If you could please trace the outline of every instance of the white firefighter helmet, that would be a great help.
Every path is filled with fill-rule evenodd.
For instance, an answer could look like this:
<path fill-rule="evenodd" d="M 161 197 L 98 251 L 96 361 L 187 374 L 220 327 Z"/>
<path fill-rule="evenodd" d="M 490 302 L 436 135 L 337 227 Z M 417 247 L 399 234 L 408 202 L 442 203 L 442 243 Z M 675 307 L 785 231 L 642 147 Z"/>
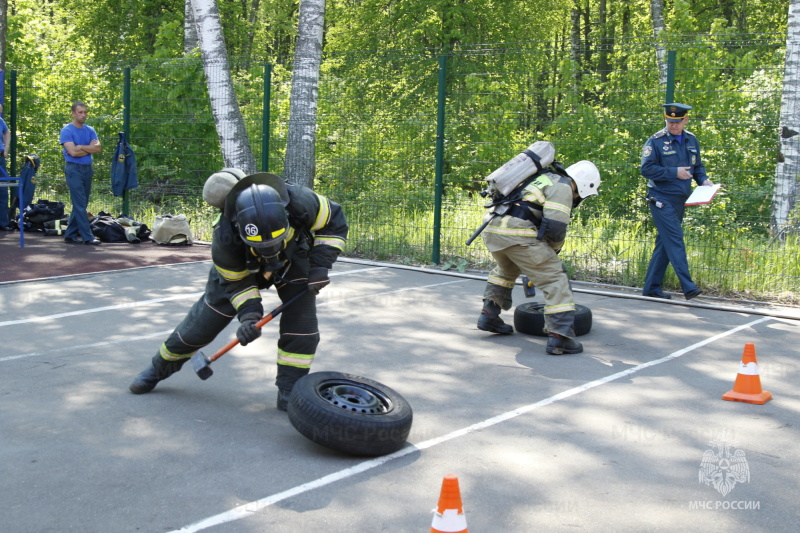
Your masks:
<path fill-rule="evenodd" d="M 584 199 L 589 196 L 598 194 L 598 189 L 601 183 L 600 173 L 596 166 L 591 161 L 583 160 L 569 166 L 566 170 L 567 174 L 571 177 L 576 184 L 578 195 Z"/>
<path fill-rule="evenodd" d="M 225 199 L 228 193 L 235 184 L 240 180 L 245 177 L 245 173 L 241 170 L 237 168 L 224 168 L 219 171 L 211 175 L 206 181 L 203 188 L 203 199 L 209 204 L 215 207 L 223 208 L 225 204 Z"/>

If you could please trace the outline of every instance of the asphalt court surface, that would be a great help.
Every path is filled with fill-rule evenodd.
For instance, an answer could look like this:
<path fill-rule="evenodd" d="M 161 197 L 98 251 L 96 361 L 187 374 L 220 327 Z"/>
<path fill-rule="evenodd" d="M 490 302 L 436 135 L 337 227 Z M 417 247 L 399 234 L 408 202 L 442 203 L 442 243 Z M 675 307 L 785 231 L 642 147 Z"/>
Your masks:
<path fill-rule="evenodd" d="M 576 301 L 592 309 L 593 330 L 582 338 L 584 354 L 556 357 L 544 354 L 545 339 L 526 335 L 496 336 L 476 329 L 484 282 L 481 278 L 341 260 L 318 301 L 322 339 L 312 371 L 340 371 L 371 378 L 394 388 L 410 402 L 415 416 L 408 445 L 395 454 L 377 458 L 352 457 L 320 447 L 299 434 L 274 404 L 276 321 L 266 325 L 263 337 L 246 347 L 238 346 L 215 363 L 213 377 L 202 382 L 188 366 L 146 395 L 135 396 L 126 389 L 203 290 L 210 263 L 200 262 L 0 285 L 0 495 L 3 532 L 165 532 L 169 531 L 258 532 L 416 532 L 429 530 L 444 474 L 457 474 L 470 532 L 676 531 L 773 532 L 797 531 L 799 413 L 797 343 L 800 322 L 792 319 L 576 290 Z M 745 343 L 755 344 L 763 388 L 775 396 L 763 406 L 726 401 L 719 397 L 734 386 Z M 234 337 L 234 323 L 205 352 L 211 353 Z M 274 292 L 264 291 L 266 310 L 279 304 Z M 714 463 L 703 481 L 703 456 Z M 516 287 L 515 305 L 528 301 Z"/>

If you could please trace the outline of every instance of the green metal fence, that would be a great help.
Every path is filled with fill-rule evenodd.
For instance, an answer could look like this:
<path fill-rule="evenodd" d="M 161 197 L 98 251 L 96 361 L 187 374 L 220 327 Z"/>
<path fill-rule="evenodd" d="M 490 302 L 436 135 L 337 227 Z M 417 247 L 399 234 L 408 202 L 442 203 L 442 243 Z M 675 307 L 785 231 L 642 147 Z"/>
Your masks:
<path fill-rule="evenodd" d="M 479 239 L 469 248 L 464 243 L 481 221 L 484 200 L 479 196 L 485 176 L 535 140 L 550 140 L 557 148 L 557 159 L 567 165 L 582 159 L 594 160 L 603 175 L 601 194 L 586 201 L 572 221 L 567 245 L 561 254 L 573 278 L 638 287 L 642 283 L 655 234 L 643 195 L 645 187 L 639 172 L 640 151 L 647 138 L 663 126 L 660 107 L 668 93 L 695 107 L 688 128 L 699 137 L 709 177 L 724 184 L 724 193 L 710 206 L 691 208 L 685 223 L 690 265 L 698 285 L 713 293 L 795 298 L 800 267 L 795 239 L 771 239 L 770 216 L 778 141 L 785 35 L 690 37 L 659 43 L 641 39 L 573 52 L 565 45 L 538 42 L 470 47 L 445 51 L 399 51 L 325 56 L 320 84 L 315 189 L 343 204 L 352 228 L 346 254 L 409 263 L 487 269 L 492 261 Z M 13 164 L 32 151 L 42 158 L 36 197 L 68 201 L 57 138 L 61 126 L 70 120 L 70 101 L 84 100 L 106 150 L 97 159 L 92 209 L 121 214 L 124 200 L 110 195 L 110 160 L 118 132 L 126 128 L 137 157 L 140 187 L 129 192 L 130 214 L 148 224 L 156 214 L 183 212 L 190 216 L 199 238 L 208 238 L 213 211 L 201 202 L 201 189 L 206 176 L 223 166 L 200 60 L 190 59 L 140 64 L 126 68 L 71 69 L 63 74 L 18 70 L 10 73 Z M 288 61 L 275 60 L 254 64 L 232 63 L 236 90 L 254 154 L 262 169 L 281 174 L 284 159 L 291 78 Z M 670 83 L 660 82 L 655 50 L 657 46 L 674 51 Z M 671 273 L 665 281 L 668 288 L 678 288 Z M 127 77 L 130 103 L 124 106 Z"/>

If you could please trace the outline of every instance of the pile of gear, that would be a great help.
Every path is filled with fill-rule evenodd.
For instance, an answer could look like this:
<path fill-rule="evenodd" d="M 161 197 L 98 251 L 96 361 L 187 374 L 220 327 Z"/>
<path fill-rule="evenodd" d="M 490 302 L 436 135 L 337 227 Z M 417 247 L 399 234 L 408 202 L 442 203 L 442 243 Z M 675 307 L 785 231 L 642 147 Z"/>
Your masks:
<path fill-rule="evenodd" d="M 23 228 L 25 232 L 32 231 L 44 232 L 54 227 L 55 223 L 65 218 L 65 207 L 63 202 L 57 202 L 44 199 L 40 199 L 35 203 L 31 203 L 26 205 L 22 212 L 23 216 Z M 9 227 L 14 230 L 20 230 L 19 217 L 12 213 L 9 220 Z M 63 225 L 66 227 L 66 220 Z"/>
<path fill-rule="evenodd" d="M 137 221 L 129 217 L 123 216 L 116 218 L 102 211 L 98 215 L 90 219 L 90 225 L 92 232 L 96 238 L 103 242 L 110 243 L 123 243 L 127 242 L 135 244 L 146 241 L 150 238 L 151 232 L 147 225 Z M 64 229 L 66 229 L 66 224 L 63 225 Z"/>

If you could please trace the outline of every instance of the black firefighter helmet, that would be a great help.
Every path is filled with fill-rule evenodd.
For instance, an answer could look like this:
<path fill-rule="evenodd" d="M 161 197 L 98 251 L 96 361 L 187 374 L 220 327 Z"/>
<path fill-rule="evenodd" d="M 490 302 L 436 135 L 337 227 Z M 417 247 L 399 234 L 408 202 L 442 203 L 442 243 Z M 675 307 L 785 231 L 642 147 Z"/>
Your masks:
<path fill-rule="evenodd" d="M 272 271 L 280 269 L 282 265 L 279 255 L 283 248 L 289 229 L 289 222 L 285 207 L 284 199 L 280 192 L 273 187 L 257 180 L 249 180 L 245 177 L 232 189 L 228 204 L 230 208 L 229 212 L 242 240 L 264 259 L 265 270 Z"/>

